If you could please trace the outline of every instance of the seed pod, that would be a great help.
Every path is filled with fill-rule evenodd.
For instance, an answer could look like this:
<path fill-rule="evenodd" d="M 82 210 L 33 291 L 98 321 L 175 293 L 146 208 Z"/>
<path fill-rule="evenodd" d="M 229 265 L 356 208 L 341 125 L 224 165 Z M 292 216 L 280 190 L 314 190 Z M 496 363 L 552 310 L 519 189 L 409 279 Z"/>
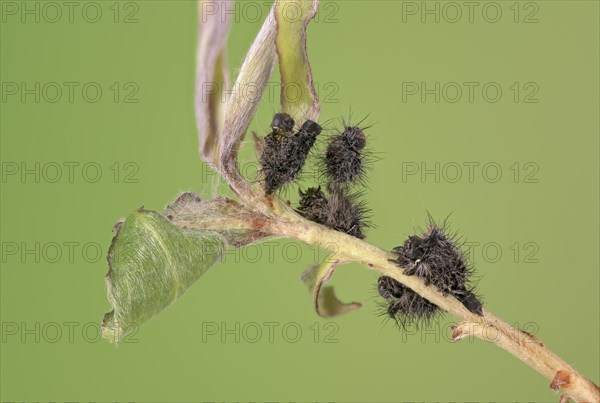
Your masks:
<path fill-rule="evenodd" d="M 406 275 L 415 275 L 423 278 L 426 284 L 432 284 L 440 291 L 446 295 L 452 295 L 462 302 L 468 310 L 482 316 L 482 305 L 469 285 L 469 278 L 473 270 L 467 265 L 465 256 L 457 244 L 454 238 L 446 234 L 446 229 L 438 227 L 435 223 L 431 222 L 427 231 L 421 236 L 414 235 L 409 237 L 402 246 L 397 246 L 393 251 L 399 256 L 393 262 L 403 268 Z M 402 323 L 415 322 L 422 320 L 428 320 L 435 315 L 439 308 L 410 289 L 390 277 L 382 276 L 378 282 L 379 293 L 387 302 L 387 315 Z"/>
<path fill-rule="evenodd" d="M 293 119 L 288 114 L 276 114 L 273 120 L 272 126 L 273 130 L 270 134 L 266 136 L 264 150 L 260 159 L 261 171 L 265 181 L 265 194 L 271 194 L 284 185 L 296 179 L 301 170 L 312 147 L 321 131 L 321 127 L 315 122 L 309 120 L 305 121 L 299 131 L 294 134 L 290 134 L 290 125 L 293 126 Z"/>
<path fill-rule="evenodd" d="M 363 182 L 364 180 L 367 164 L 363 153 L 366 143 L 366 138 L 363 129 L 356 126 L 345 126 L 344 130 L 332 136 L 327 147 L 323 164 L 324 173 L 330 183 L 343 184 L 347 184 L 355 182 Z"/>

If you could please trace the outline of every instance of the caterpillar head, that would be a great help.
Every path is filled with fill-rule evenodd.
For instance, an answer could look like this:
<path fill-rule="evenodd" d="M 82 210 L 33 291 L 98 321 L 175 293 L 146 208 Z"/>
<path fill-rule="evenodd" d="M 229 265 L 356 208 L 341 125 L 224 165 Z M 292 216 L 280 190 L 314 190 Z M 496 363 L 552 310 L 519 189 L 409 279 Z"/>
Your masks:
<path fill-rule="evenodd" d="M 361 150 L 365 147 L 366 143 L 366 137 L 362 129 L 358 127 L 354 126 L 347 126 L 342 134 L 344 140 L 347 146 L 357 151 Z"/>
<path fill-rule="evenodd" d="M 284 113 L 278 113 L 274 115 L 272 120 L 271 127 L 274 133 L 282 135 L 283 134 L 292 132 L 293 128 L 294 128 L 295 122 L 291 115 Z"/>
<path fill-rule="evenodd" d="M 310 138 L 315 138 L 321 133 L 322 129 L 322 127 L 317 123 L 311 120 L 306 120 L 303 124 L 300 130 L 305 135 Z"/>

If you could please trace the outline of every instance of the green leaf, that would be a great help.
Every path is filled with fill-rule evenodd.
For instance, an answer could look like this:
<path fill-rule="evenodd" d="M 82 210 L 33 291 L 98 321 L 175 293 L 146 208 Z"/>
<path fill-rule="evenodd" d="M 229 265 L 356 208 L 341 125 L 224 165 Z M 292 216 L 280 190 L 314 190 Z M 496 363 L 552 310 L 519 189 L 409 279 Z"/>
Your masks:
<path fill-rule="evenodd" d="M 319 101 L 313 83 L 312 74 L 306 48 L 306 29 L 309 22 L 316 14 L 319 2 L 318 0 L 279 0 L 276 4 L 275 14 L 277 22 L 277 30 L 276 45 L 282 84 L 281 97 L 282 110 L 290 114 L 298 120 L 302 118 L 306 119 L 317 120 L 320 110 Z"/>
<path fill-rule="evenodd" d="M 173 302 L 213 265 L 223 257 L 224 245 L 221 237 L 212 232 L 203 232 L 182 229 L 172 224 L 158 213 L 141 209 L 132 213 L 121 223 L 116 226 L 117 233 L 108 252 L 109 271 L 106 277 L 108 291 L 108 298 L 113 310 L 105 315 L 102 327 L 102 336 L 113 342 L 117 342 L 151 318 Z"/>
<path fill-rule="evenodd" d="M 302 279 L 309 288 L 312 296 L 315 309 L 318 314 L 323 317 L 330 317 L 340 315 L 360 308 L 363 305 L 357 302 L 347 303 L 342 303 L 336 296 L 333 287 L 322 285 L 329 280 L 333 274 L 340 261 L 327 259 L 323 264 L 315 264 L 309 267 L 302 275 Z"/>

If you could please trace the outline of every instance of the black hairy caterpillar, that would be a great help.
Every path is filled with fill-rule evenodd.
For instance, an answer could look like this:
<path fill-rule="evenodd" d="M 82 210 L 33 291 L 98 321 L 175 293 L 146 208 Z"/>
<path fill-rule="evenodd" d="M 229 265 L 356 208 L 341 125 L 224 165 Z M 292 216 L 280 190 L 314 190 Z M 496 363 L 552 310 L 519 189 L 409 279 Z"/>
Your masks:
<path fill-rule="evenodd" d="M 330 138 L 322 163 L 322 170 L 329 183 L 343 184 L 358 183 L 364 182 L 366 172 L 368 165 L 364 150 L 366 145 L 366 137 L 364 131 L 367 128 L 362 128 L 356 125 L 349 125 L 342 121 L 343 130 L 339 131 Z"/>
<path fill-rule="evenodd" d="M 366 218 L 368 210 L 361 200 L 362 193 L 350 190 L 355 183 L 363 183 L 367 167 L 366 160 L 363 155 L 366 144 L 366 137 L 362 128 L 357 125 L 349 125 L 342 120 L 343 130 L 339 131 L 329 139 L 326 151 L 322 154 L 320 163 L 327 182 L 328 197 L 321 191 L 321 187 L 315 188 L 309 188 L 304 192 L 300 191 L 300 199 L 298 212 L 308 219 L 333 229 L 361 239 L 365 238 L 364 229 L 370 226 Z"/>
<path fill-rule="evenodd" d="M 390 277 L 383 276 L 378 279 L 378 289 L 380 296 L 386 299 L 385 314 L 403 325 L 407 323 L 415 323 L 421 321 L 428 323 L 440 310 L 437 306 L 402 284 Z"/>
<path fill-rule="evenodd" d="M 343 232 L 360 239 L 365 239 L 364 229 L 370 226 L 366 218 L 368 210 L 364 204 L 359 200 L 360 194 L 356 193 L 351 193 L 347 188 L 331 183 L 328 187 L 329 197 L 325 196 L 320 187 L 316 188 L 309 188 L 304 192 L 300 191 L 299 213 L 308 219 L 338 231 Z"/>
<path fill-rule="evenodd" d="M 406 275 L 415 275 L 423 278 L 427 285 L 432 284 L 440 291 L 446 295 L 452 295 L 462 302 L 465 307 L 475 314 L 482 315 L 482 305 L 469 285 L 469 278 L 473 270 L 467 265 L 465 255 L 457 245 L 453 236 L 447 236 L 445 227 L 439 227 L 431 221 L 426 232 L 421 236 L 412 235 L 403 244 L 393 249 L 394 253 L 398 254 L 398 258 L 390 260 L 403 268 Z M 383 276 L 378 279 L 378 292 L 387 302 L 387 314 L 401 323 L 414 322 L 431 319 L 439 310 L 437 306 L 390 277 Z"/>
<path fill-rule="evenodd" d="M 368 211 L 367 207 L 360 199 L 361 193 L 351 193 L 347 188 L 331 183 L 328 188 L 329 192 L 329 205 L 327 222 L 327 226 L 338 231 L 343 232 L 360 239 L 365 239 L 364 229 L 370 225 L 365 218 Z"/>
<path fill-rule="evenodd" d="M 306 218 L 319 224 L 326 225 L 328 217 L 329 205 L 329 201 L 322 191 L 320 186 L 316 188 L 312 187 L 303 192 L 300 188 L 299 191 L 300 198 L 298 212 Z"/>
<path fill-rule="evenodd" d="M 284 185 L 296 179 L 302 168 L 310 151 L 322 129 L 320 125 L 310 120 L 305 121 L 297 133 L 293 133 L 294 121 L 290 115 L 285 113 L 279 113 L 274 116 L 271 126 L 272 130 L 265 138 L 264 148 L 260 158 L 261 171 L 265 182 L 265 192 L 268 196 Z"/>

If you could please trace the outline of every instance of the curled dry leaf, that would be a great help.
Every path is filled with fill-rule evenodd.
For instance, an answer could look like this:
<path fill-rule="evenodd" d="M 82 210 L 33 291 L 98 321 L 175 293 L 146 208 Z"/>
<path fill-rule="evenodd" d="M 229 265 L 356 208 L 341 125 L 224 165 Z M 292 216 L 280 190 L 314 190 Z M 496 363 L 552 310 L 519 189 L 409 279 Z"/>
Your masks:
<path fill-rule="evenodd" d="M 332 276 L 336 268 L 340 263 L 339 259 L 330 261 L 328 258 L 324 263 L 311 265 L 302 275 L 302 279 L 309 288 L 311 293 L 315 309 L 318 314 L 323 317 L 330 317 L 340 315 L 360 308 L 363 305 L 357 302 L 347 303 L 342 303 L 336 296 L 333 287 L 324 285 Z"/>
<path fill-rule="evenodd" d="M 237 165 L 237 157 L 240 145 L 254 116 L 266 84 L 273 70 L 276 54 L 279 58 L 282 81 L 282 109 L 299 118 L 317 120 L 320 109 L 306 52 L 306 26 L 316 13 L 319 1 L 298 1 L 280 0 L 275 3 L 247 54 L 226 104 L 222 132 L 219 125 L 220 121 L 211 114 L 211 101 L 207 104 L 198 101 L 215 99 L 203 97 L 202 87 L 196 87 L 197 113 L 200 128 L 207 128 L 204 132 L 209 134 L 203 136 L 201 131 L 201 145 L 203 158 L 213 163 L 237 195 L 245 199 L 254 199 L 255 195 L 239 172 Z M 209 76 L 207 66 L 225 66 L 219 62 L 225 59 L 213 56 L 223 51 L 224 40 L 216 42 L 205 50 L 203 45 L 206 39 L 201 35 L 212 35 L 221 40 L 229 27 L 229 22 L 225 19 L 206 19 L 214 23 L 204 23 L 205 34 L 201 34 L 198 67 L 200 74 L 198 86 Z M 300 91 L 299 96 L 291 97 L 285 95 L 292 86 Z M 290 10 L 296 10 L 295 16 L 290 15 Z M 214 156 L 217 151 L 219 155 L 218 161 Z"/>
<path fill-rule="evenodd" d="M 195 114 L 199 138 L 200 155 L 204 162 L 216 168 L 219 161 L 218 158 L 219 136 L 223 129 L 225 106 L 224 99 L 230 87 L 226 45 L 231 23 L 231 14 L 221 11 L 232 8 L 232 0 L 212 1 L 199 0 L 199 34 L 196 58 Z"/>
<path fill-rule="evenodd" d="M 251 198 L 253 194 L 239 172 L 237 165 L 237 156 L 240 144 L 254 116 L 267 81 L 271 74 L 275 60 L 275 45 L 276 25 L 272 8 L 270 13 L 260 30 L 243 63 L 226 106 L 225 118 L 222 136 L 220 138 L 220 172 L 235 193 L 242 197 Z"/>
<path fill-rule="evenodd" d="M 309 22 L 316 15 L 319 4 L 319 0 L 278 0 L 275 7 L 275 14 L 277 21 L 277 30 L 276 45 L 282 84 L 281 89 L 281 105 L 283 111 L 293 116 L 301 125 L 304 120 L 317 120 L 320 112 L 320 104 L 313 83 L 311 68 L 308 58 L 306 42 L 307 38 L 306 29 Z"/>

